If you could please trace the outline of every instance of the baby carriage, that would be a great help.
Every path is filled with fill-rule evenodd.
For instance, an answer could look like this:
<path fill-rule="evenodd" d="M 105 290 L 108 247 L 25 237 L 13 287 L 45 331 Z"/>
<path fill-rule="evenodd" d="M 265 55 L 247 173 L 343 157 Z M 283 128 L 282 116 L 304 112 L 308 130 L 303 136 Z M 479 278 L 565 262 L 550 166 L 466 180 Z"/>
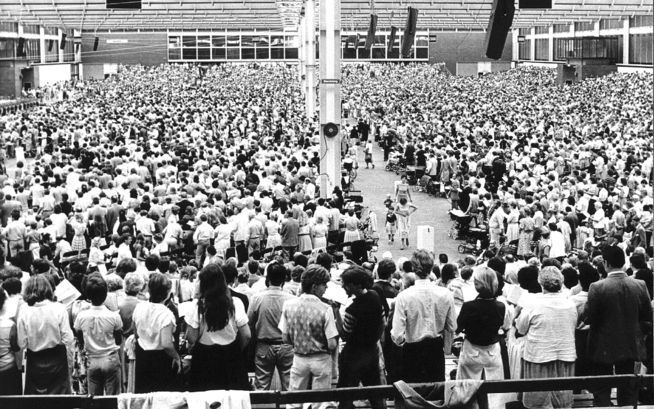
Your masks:
<path fill-rule="evenodd" d="M 470 228 L 470 223 L 473 216 L 466 213 L 458 209 L 454 209 L 449 212 L 450 216 L 454 223 L 452 225 L 448 234 L 449 237 L 459 240 L 465 238 Z"/>
<path fill-rule="evenodd" d="M 402 154 L 398 152 L 392 152 L 390 155 L 386 165 L 386 170 L 394 172 L 398 174 L 406 172 L 406 162 Z"/>

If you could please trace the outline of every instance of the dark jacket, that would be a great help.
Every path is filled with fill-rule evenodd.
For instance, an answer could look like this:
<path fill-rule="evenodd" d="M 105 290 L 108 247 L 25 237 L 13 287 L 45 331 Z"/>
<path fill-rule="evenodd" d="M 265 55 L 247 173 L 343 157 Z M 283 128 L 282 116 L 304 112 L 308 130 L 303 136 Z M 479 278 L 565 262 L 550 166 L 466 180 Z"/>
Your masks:
<path fill-rule="evenodd" d="M 623 272 L 610 273 L 607 278 L 591 284 L 588 295 L 587 310 L 587 324 L 590 324 L 589 343 L 589 354 L 591 361 L 602 364 L 612 364 L 625 361 L 643 361 L 646 353 L 644 335 L 651 328 L 652 316 L 652 310 L 646 286 L 643 281 L 630 278 Z"/>

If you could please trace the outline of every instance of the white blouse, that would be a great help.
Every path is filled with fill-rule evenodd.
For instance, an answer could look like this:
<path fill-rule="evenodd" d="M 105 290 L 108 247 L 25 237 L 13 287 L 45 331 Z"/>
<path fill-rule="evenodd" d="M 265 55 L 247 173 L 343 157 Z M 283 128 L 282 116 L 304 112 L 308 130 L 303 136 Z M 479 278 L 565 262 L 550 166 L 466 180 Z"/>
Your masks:
<path fill-rule="evenodd" d="M 64 305 L 47 300 L 36 303 L 32 306 L 24 305 L 18 314 L 17 329 L 18 344 L 22 349 L 26 348 L 34 352 L 43 350 L 63 344 L 67 347 L 69 351 L 72 350 L 74 339 L 70 325 L 67 311 Z"/>
<path fill-rule="evenodd" d="M 134 310 L 132 319 L 138 335 L 138 342 L 143 350 L 160 350 L 164 349 L 162 333 L 171 325 L 171 333 L 175 331 L 176 326 L 174 314 L 163 304 L 147 302 L 142 302 L 137 304 Z"/>
<path fill-rule="evenodd" d="M 200 319 L 197 304 L 197 300 L 193 300 L 192 312 L 185 317 L 186 322 L 191 328 L 198 329 L 202 324 L 201 334 L 199 342 L 204 345 L 228 345 L 235 341 L 237 334 L 239 328 L 248 324 L 248 318 L 243 304 L 240 299 L 233 297 L 234 309 L 234 313 L 230 318 L 228 323 L 223 329 L 216 331 L 208 331 L 204 319 L 200 324 Z"/>

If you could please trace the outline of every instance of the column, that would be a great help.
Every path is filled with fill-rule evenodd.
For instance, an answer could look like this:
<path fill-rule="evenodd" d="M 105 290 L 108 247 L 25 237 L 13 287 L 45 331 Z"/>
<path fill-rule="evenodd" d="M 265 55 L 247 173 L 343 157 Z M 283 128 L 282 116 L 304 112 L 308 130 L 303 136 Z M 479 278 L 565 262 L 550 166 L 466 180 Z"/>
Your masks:
<path fill-rule="evenodd" d="M 622 37 L 623 45 L 623 49 L 622 64 L 630 64 L 629 56 L 630 58 L 630 20 L 628 16 L 623 19 L 623 32 Z"/>
<path fill-rule="evenodd" d="M 300 88 L 302 93 L 304 93 L 306 88 L 305 83 L 306 68 L 305 65 L 306 61 L 305 50 L 305 38 L 304 40 L 305 32 L 304 28 L 305 24 L 305 17 L 301 15 L 298 30 L 299 43 L 298 56 L 298 75 L 300 82 Z"/>
<path fill-rule="evenodd" d="M 512 60 L 516 63 L 519 59 L 519 50 L 520 44 L 518 41 L 519 33 L 519 29 L 514 29 L 511 31 L 512 45 Z"/>
<path fill-rule="evenodd" d="M 46 61 L 46 52 L 47 42 L 45 38 L 45 30 L 43 26 L 40 26 L 39 29 L 40 54 L 40 58 L 39 62 L 41 63 L 45 63 Z"/>
<path fill-rule="evenodd" d="M 304 29 L 305 51 L 305 106 L 307 119 L 315 116 L 316 104 L 315 63 L 315 0 L 306 0 L 305 5 Z"/>
<path fill-rule="evenodd" d="M 548 31 L 548 61 L 554 61 L 554 29 L 553 24 L 549 26 Z"/>
<path fill-rule="evenodd" d="M 531 39 L 530 43 L 529 58 L 530 62 L 535 60 L 535 40 L 536 42 L 535 33 L 535 27 L 531 27 L 530 30 L 530 35 Z"/>
<path fill-rule="evenodd" d="M 341 144 L 341 83 L 340 24 L 341 11 L 340 0 L 320 0 L 320 39 L 319 43 L 320 51 L 320 132 L 321 136 L 320 155 L 320 191 L 321 197 L 326 198 L 331 194 L 334 186 L 340 185 Z M 324 133 L 324 125 L 331 122 L 339 126 L 339 133 L 333 137 L 327 137 Z"/>
<path fill-rule="evenodd" d="M 60 28 L 57 30 L 59 42 L 59 49 L 57 50 L 58 54 L 58 62 L 60 63 L 64 61 L 64 56 L 63 43 L 61 42 L 62 34 L 65 31 Z M 71 41 L 72 41 L 72 38 L 70 38 L 66 37 L 66 42 Z"/>

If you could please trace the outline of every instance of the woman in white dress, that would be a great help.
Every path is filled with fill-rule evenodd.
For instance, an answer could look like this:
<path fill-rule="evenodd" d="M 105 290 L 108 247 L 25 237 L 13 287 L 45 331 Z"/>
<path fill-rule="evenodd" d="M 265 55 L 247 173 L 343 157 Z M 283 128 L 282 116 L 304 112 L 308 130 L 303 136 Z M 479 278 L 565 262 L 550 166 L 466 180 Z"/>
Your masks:
<path fill-rule="evenodd" d="M 275 248 L 281 246 L 282 242 L 280 232 L 281 227 L 278 221 L 278 217 L 277 213 L 270 214 L 270 219 L 266 221 L 265 226 L 266 233 L 267 235 L 266 248 Z"/>
<path fill-rule="evenodd" d="M 406 197 L 401 197 L 398 204 L 396 206 L 394 211 L 397 217 L 397 231 L 399 236 L 401 240 L 401 248 L 402 250 L 409 246 L 410 215 L 416 211 L 417 207 L 408 201 Z"/>
<path fill-rule="evenodd" d="M 327 242 L 328 228 L 323 219 L 321 215 L 316 217 L 316 222 L 312 229 L 313 248 L 317 250 L 318 249 L 325 249 L 327 246 Z"/>
<path fill-rule="evenodd" d="M 347 215 L 344 220 L 345 228 L 344 243 L 347 243 L 355 241 L 360 240 L 359 224 L 359 220 L 356 216 L 353 210 L 349 210 Z"/>
<path fill-rule="evenodd" d="M 506 218 L 507 223 L 506 240 L 507 244 L 517 240 L 519 240 L 520 233 L 519 224 L 520 214 L 517 208 L 517 202 L 513 200 L 510 203 L 510 210 Z"/>
<path fill-rule="evenodd" d="M 304 211 L 300 215 L 298 222 L 299 222 L 299 228 L 298 235 L 299 243 L 298 250 L 301 252 L 307 251 L 311 251 L 313 248 L 311 236 L 311 226 L 309 222 L 309 217 Z"/>
<path fill-rule="evenodd" d="M 228 223 L 225 217 L 221 216 L 219 220 L 220 224 L 214 229 L 215 237 L 214 246 L 216 249 L 216 255 L 223 258 L 225 257 L 226 250 L 230 247 L 231 241 L 231 235 L 234 230 L 234 226 L 232 224 Z"/>

